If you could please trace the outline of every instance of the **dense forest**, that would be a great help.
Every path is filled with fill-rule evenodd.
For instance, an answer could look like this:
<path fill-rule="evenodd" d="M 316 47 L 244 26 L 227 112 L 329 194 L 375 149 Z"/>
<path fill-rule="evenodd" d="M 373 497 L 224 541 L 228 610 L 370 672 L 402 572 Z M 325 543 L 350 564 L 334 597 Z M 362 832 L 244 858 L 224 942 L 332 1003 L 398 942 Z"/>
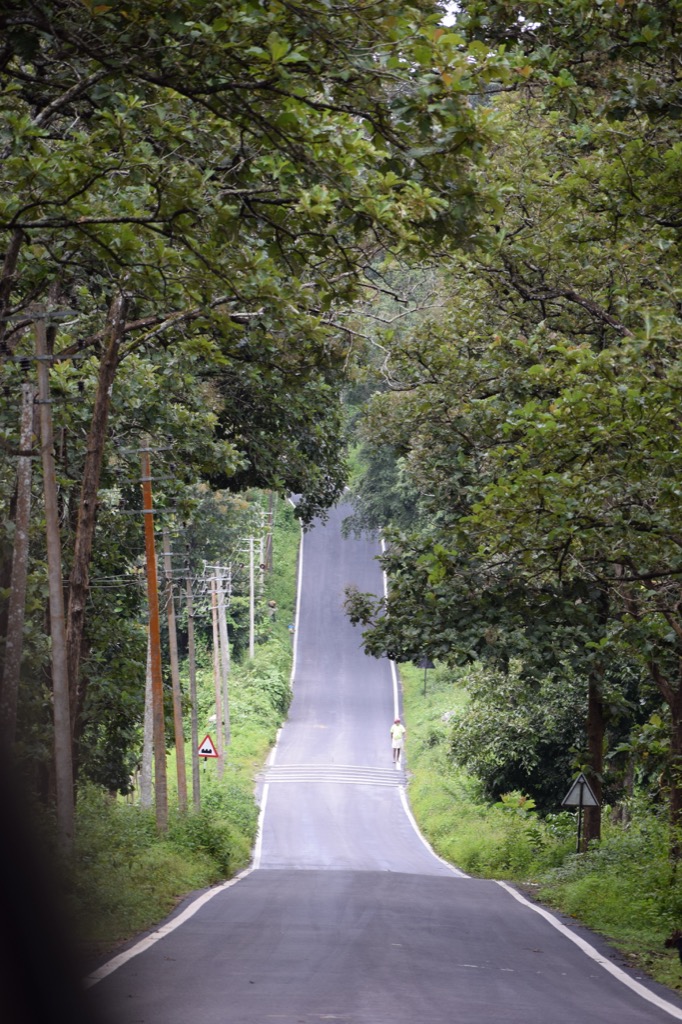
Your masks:
<path fill-rule="evenodd" d="M 396 6 L 380 0 L 290 2 L 7 0 L 0 10 L 0 351 L 2 402 L 0 409 L 0 603 L 2 744 L 44 806 L 54 808 L 63 848 L 74 840 L 74 799 L 87 783 L 124 796 L 141 764 L 151 625 L 149 520 L 157 532 L 159 586 L 169 545 L 174 550 L 170 578 L 209 608 L 211 567 L 233 565 L 232 655 L 248 650 L 247 539 L 267 538 L 268 496 L 299 495 L 296 514 L 304 527 L 338 499 L 350 478 L 356 510 L 348 530 L 383 530 L 389 596 L 351 593 L 346 603 L 370 654 L 472 668 L 468 710 L 450 728 L 451 757 L 478 775 L 490 800 L 515 789 L 530 794 L 541 810 L 555 808 L 573 773 L 584 770 L 597 797 L 626 816 L 636 790 L 670 812 L 672 856 L 682 852 L 681 364 L 682 95 L 680 0 L 574 0 L 564 4 L 462 1 L 454 9 L 426 0 Z M 162 625 L 163 667 L 152 664 L 158 780 L 176 722 L 169 659 L 174 635 Z M 178 603 L 180 654 L 187 655 L 192 619 Z M 600 838 L 601 808 L 588 809 L 585 843 Z M 211 619 L 207 611 L 196 639 L 211 647 Z"/>

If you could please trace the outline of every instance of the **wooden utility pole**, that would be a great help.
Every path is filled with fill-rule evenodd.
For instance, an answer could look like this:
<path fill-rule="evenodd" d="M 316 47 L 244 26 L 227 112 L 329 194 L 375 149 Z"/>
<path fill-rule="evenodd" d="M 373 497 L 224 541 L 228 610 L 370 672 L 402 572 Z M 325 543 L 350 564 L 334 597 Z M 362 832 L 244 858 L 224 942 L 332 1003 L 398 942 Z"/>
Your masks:
<path fill-rule="evenodd" d="M 71 850 L 74 833 L 74 789 L 71 727 L 64 596 L 63 592 L 61 547 L 49 377 L 50 356 L 47 349 L 47 334 L 45 312 L 38 314 L 35 324 L 37 368 L 40 418 L 40 437 L 46 530 L 53 700 L 54 747 L 57 825 L 60 844 L 65 851 Z"/>
<path fill-rule="evenodd" d="M 173 592 L 172 563 L 168 530 L 163 529 L 163 551 L 167 593 L 166 605 L 172 684 L 177 777 L 178 795 L 178 808 L 181 814 L 186 813 L 188 803 L 185 759 L 184 736 L 182 712 L 182 697 L 180 683 L 176 620 Z"/>
<path fill-rule="evenodd" d="M 211 591 L 213 638 L 213 666 L 216 704 L 216 740 L 218 757 L 217 774 L 218 778 L 222 778 L 224 766 L 223 721 L 221 684 L 221 662 L 218 617 L 217 582 L 215 577 L 211 577 Z"/>
<path fill-rule="evenodd" d="M 156 824 L 159 832 L 166 832 L 168 824 L 168 805 L 163 691 L 156 553 L 155 548 L 150 454 L 147 448 L 141 451 L 141 475 L 145 536 L 148 602 L 149 610 L 149 637 L 151 653 L 152 710 L 154 749 L 155 793 Z"/>
<path fill-rule="evenodd" d="M 22 405 L 19 450 L 17 469 L 17 493 L 14 526 L 14 541 L 8 610 L 4 668 L 0 697 L 0 745 L 9 751 L 15 740 L 18 696 L 23 642 L 23 635 L 28 568 L 29 534 L 31 499 L 33 425 L 35 390 L 33 385 L 27 382 L 22 385 Z"/>
<path fill-rule="evenodd" d="M 140 774 L 140 803 L 143 808 L 151 809 L 153 802 L 152 792 L 153 734 L 153 704 L 151 674 L 151 645 L 148 631 L 145 688 L 145 695 L 142 762 Z"/>
<path fill-rule="evenodd" d="M 195 811 L 200 811 L 200 782 L 198 744 L 198 720 L 196 674 L 196 663 L 193 596 L 189 561 L 186 568 L 186 602 L 188 625 L 188 665 L 191 712 L 191 759 L 193 806 Z"/>
<path fill-rule="evenodd" d="M 218 619 L 220 642 L 222 689 L 223 721 L 224 737 L 223 748 L 225 755 L 231 739 L 229 708 L 229 677 L 230 667 L 229 644 L 226 616 L 225 586 L 226 580 L 226 570 L 221 567 L 216 567 L 218 591 Z"/>

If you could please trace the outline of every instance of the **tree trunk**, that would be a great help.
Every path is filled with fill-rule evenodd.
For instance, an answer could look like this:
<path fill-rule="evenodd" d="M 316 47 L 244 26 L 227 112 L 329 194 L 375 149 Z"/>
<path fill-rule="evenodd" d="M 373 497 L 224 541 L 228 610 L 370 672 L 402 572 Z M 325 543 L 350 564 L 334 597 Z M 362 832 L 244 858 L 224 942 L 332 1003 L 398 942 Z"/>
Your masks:
<path fill-rule="evenodd" d="M 20 251 L 24 238 L 22 229 L 14 228 L 6 247 L 5 256 L 0 274 L 0 344 L 6 345 L 5 338 L 9 321 L 8 315 L 11 305 L 11 295 L 16 279 L 16 273 Z"/>
<path fill-rule="evenodd" d="M 25 617 L 25 602 L 28 572 L 29 534 L 31 499 L 32 459 L 30 452 L 32 446 L 35 390 L 32 384 L 24 383 L 22 390 L 22 408 L 20 438 L 20 455 L 18 459 L 13 553 L 2 686 L 0 690 L 0 743 L 8 752 L 15 741 L 19 683 L 23 643 L 23 633 Z"/>
<path fill-rule="evenodd" d="M 68 852 L 72 846 L 74 830 L 74 780 L 72 760 L 72 740 L 69 704 L 69 686 L 61 554 L 56 473 L 53 443 L 51 403 L 49 385 L 49 356 L 47 350 L 46 322 L 44 315 L 36 320 L 36 353 L 38 369 L 40 419 L 40 443 L 42 460 L 48 567 L 54 733 L 54 757 L 58 835 L 61 847 Z"/>
<path fill-rule="evenodd" d="M 213 640 L 213 667 L 216 707 L 216 744 L 218 756 L 217 773 L 218 778 L 222 778 L 224 766 L 223 720 L 221 676 L 221 659 L 218 615 L 217 580 L 215 576 L 211 578 L 211 593 Z M 213 571 L 218 572 L 217 566 Z"/>
<path fill-rule="evenodd" d="M 227 578 L 225 568 L 216 570 L 219 576 L 218 607 L 219 636 L 220 640 L 222 689 L 222 702 L 224 737 L 223 747 L 225 756 L 227 755 L 227 748 L 231 741 L 231 735 L 229 705 L 229 684 L 230 664 L 229 641 L 226 616 L 227 612 L 226 599 L 226 592 Z"/>
<path fill-rule="evenodd" d="M 670 857 L 675 862 L 682 860 L 682 682 L 675 688 L 656 662 L 651 661 L 649 667 L 652 676 L 671 711 L 670 758 L 668 769 L 669 785 L 669 813 L 671 832 Z"/>
<path fill-rule="evenodd" d="M 74 738 L 74 756 L 77 757 L 78 741 L 82 726 L 81 719 L 85 698 L 86 685 L 80 678 L 80 668 L 86 605 L 89 587 L 89 572 L 96 524 L 97 502 L 113 385 L 119 360 L 120 347 L 128 299 L 120 293 L 110 306 L 105 347 L 100 360 L 97 388 L 87 443 L 69 588 L 67 619 L 67 641 L 72 733 Z"/>
<path fill-rule="evenodd" d="M 168 825 L 168 802 L 165 741 L 165 721 L 161 653 L 157 566 L 154 532 L 150 455 L 148 449 L 141 452 L 141 460 L 146 562 L 149 615 L 149 635 L 151 651 L 151 669 L 153 718 L 155 802 L 156 821 L 159 832 L 166 832 Z"/>
<path fill-rule="evenodd" d="M 252 535 L 249 539 L 249 658 L 253 661 L 255 650 L 255 604 L 254 581 L 254 539 Z"/>
<path fill-rule="evenodd" d="M 671 703 L 671 728 L 670 777 L 670 813 L 671 835 L 671 858 L 675 861 L 682 859 L 682 690 L 678 687 L 673 696 Z"/>
<path fill-rule="evenodd" d="M 601 837 L 601 814 L 603 763 L 603 753 L 605 730 L 605 720 L 604 707 L 601 695 L 601 673 L 594 671 L 591 676 L 588 685 L 587 741 L 589 766 L 586 774 L 591 788 L 598 802 L 597 807 L 586 807 L 584 814 L 584 830 L 582 839 L 583 849 L 586 849 L 590 841 L 598 841 Z"/>

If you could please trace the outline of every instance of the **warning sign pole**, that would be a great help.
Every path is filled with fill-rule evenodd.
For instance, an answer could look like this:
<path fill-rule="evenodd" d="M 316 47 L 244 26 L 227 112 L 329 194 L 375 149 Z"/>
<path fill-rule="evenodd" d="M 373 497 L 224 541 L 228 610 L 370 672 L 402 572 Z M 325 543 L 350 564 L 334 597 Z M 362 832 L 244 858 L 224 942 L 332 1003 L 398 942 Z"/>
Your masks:
<path fill-rule="evenodd" d="M 590 806 L 599 806 L 599 802 L 596 797 L 584 773 L 581 772 L 572 784 L 568 792 L 562 802 L 562 806 L 578 806 L 578 829 L 576 853 L 581 852 L 583 807 Z"/>

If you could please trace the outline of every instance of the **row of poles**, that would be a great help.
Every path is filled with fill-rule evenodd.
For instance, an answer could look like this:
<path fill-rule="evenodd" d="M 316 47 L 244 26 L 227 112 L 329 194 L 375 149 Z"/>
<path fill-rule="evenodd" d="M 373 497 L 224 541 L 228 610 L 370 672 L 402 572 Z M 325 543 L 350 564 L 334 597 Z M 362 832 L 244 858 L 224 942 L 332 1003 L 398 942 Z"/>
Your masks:
<path fill-rule="evenodd" d="M 149 620 L 147 678 L 147 698 L 145 704 L 145 737 L 141 783 L 141 803 L 151 805 L 151 766 L 154 762 L 154 800 L 158 830 L 165 831 L 168 820 L 168 796 L 161 646 L 160 606 L 155 538 L 150 449 L 141 449 L 142 485 Z M 215 693 L 218 762 L 216 771 L 220 779 L 223 775 L 226 750 L 231 740 L 229 701 L 230 652 L 227 615 L 232 589 L 232 566 L 204 563 L 204 577 L 210 588 L 213 640 L 213 670 Z M 164 572 L 166 584 L 166 611 L 173 700 L 173 714 L 179 812 L 187 811 L 188 799 L 184 737 L 171 547 L 169 532 L 165 527 L 163 533 Z M 186 602 L 189 686 L 191 712 L 192 800 L 195 811 L 200 809 L 199 749 L 194 618 L 195 614 L 191 575 L 187 571 L 185 596 Z M 255 651 L 255 567 L 254 536 L 248 538 L 249 552 L 249 658 L 253 659 Z M 270 522 L 267 539 L 270 545 L 272 535 Z M 261 540 L 261 573 L 264 566 Z"/>

